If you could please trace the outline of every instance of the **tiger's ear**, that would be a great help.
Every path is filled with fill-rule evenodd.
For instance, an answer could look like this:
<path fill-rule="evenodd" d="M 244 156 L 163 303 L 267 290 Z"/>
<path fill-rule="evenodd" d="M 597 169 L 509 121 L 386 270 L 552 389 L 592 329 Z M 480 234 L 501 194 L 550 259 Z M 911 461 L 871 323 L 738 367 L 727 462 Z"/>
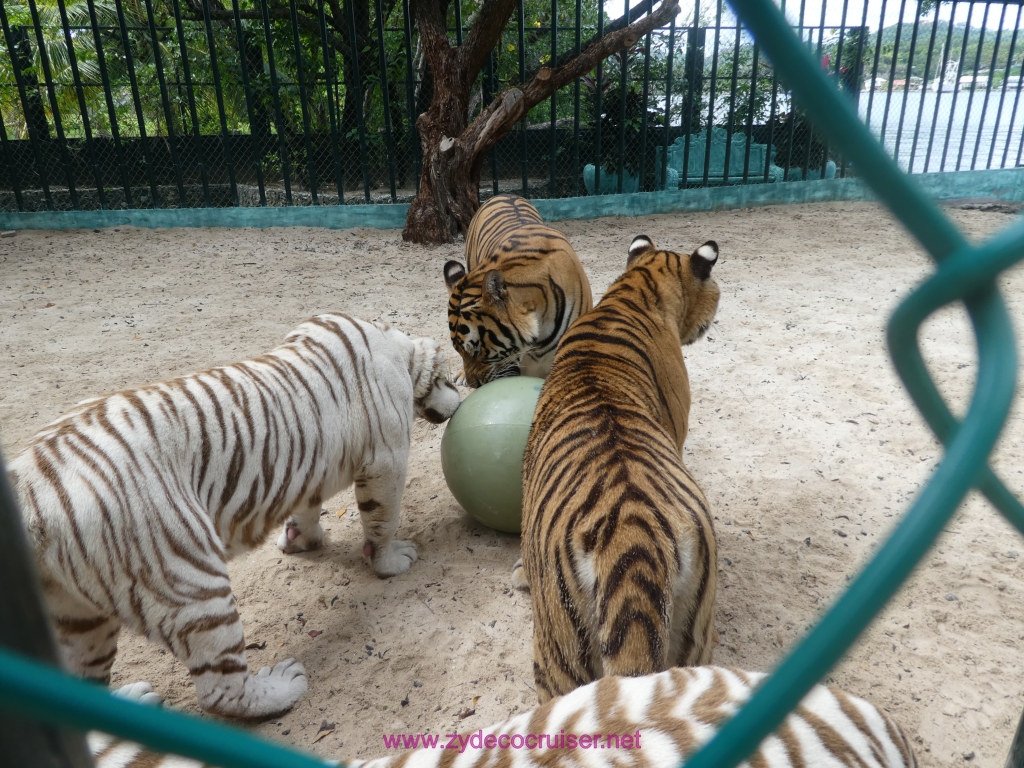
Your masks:
<path fill-rule="evenodd" d="M 450 260 L 445 263 L 443 270 L 443 274 L 445 283 L 450 293 L 458 282 L 467 274 L 465 268 L 459 261 Z"/>
<path fill-rule="evenodd" d="M 717 243 L 709 240 L 696 249 L 690 258 L 690 265 L 691 271 L 695 277 L 702 281 L 707 280 L 710 276 L 712 268 L 717 261 L 719 251 Z"/>
<path fill-rule="evenodd" d="M 504 306 L 508 296 L 508 288 L 503 274 L 498 270 L 494 269 L 487 272 L 484 281 L 484 292 L 487 298 L 494 304 L 500 306 Z"/>
<path fill-rule="evenodd" d="M 627 267 L 631 266 L 635 259 L 642 254 L 648 251 L 657 249 L 652 240 L 647 235 L 638 235 L 632 242 L 628 250 Z"/>

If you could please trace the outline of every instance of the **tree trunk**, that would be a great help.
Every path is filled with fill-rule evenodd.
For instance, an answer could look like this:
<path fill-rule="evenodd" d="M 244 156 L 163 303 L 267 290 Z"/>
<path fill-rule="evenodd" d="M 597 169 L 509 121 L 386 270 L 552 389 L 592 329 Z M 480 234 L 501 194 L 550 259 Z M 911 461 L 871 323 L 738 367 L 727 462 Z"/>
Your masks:
<path fill-rule="evenodd" d="M 435 75 L 435 94 L 442 94 L 448 98 L 435 98 L 430 108 L 418 118 L 417 124 L 424 153 L 418 194 L 411 204 L 402 239 L 423 243 L 444 243 L 453 241 L 467 225 L 478 205 L 478 193 L 480 174 L 480 162 L 474 163 L 472 148 L 459 139 L 464 130 L 469 93 L 449 86 Z"/>
<path fill-rule="evenodd" d="M 341 37 L 347 41 L 347 46 L 342 50 L 344 95 L 340 121 L 340 130 L 346 188 L 358 189 L 372 183 L 365 175 L 370 172 L 367 164 L 362 161 L 364 151 L 368 156 L 372 153 L 360 138 L 360 127 L 363 116 L 363 102 L 367 87 L 367 75 L 375 69 L 371 47 L 369 4 L 367 0 L 345 0 L 340 4 L 331 4 L 337 9 L 332 17 L 335 28 Z"/>
<path fill-rule="evenodd" d="M 447 40 L 447 20 L 448 0 L 419 0 L 416 4 L 416 20 L 432 86 L 430 106 L 417 120 L 423 156 L 419 190 L 411 204 L 403 234 L 404 240 L 422 243 L 452 242 L 460 232 L 464 232 L 479 204 L 479 182 L 482 157 L 479 146 L 467 132 L 469 104 L 475 80 L 498 41 L 517 0 L 484 0 L 461 46 L 453 48 Z"/>

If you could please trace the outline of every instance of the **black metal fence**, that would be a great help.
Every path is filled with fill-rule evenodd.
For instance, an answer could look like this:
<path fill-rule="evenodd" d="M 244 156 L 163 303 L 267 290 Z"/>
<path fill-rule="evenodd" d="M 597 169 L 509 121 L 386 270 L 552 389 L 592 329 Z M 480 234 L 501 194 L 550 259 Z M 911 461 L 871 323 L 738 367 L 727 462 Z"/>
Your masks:
<path fill-rule="evenodd" d="M 211 207 L 406 202 L 415 194 L 421 159 L 415 118 L 428 105 L 432 83 L 424 64 L 408 0 L 315 0 L 306 4 L 235 0 L 228 5 L 200 0 L 0 0 L 0 210 Z M 512 189 L 533 198 L 853 176 L 857 170 L 815 132 L 760 50 L 720 0 L 709 9 L 691 8 L 534 109 L 488 155 L 481 193 Z M 831 77 L 902 166 L 912 172 L 1015 167 L 1024 151 L 1024 107 L 1018 109 L 1024 56 L 1020 4 L 957 1 L 923 9 L 915 2 L 882 0 L 880 7 L 843 0 L 791 3 L 786 14 Z M 473 111 L 540 67 L 575 51 L 631 6 L 616 0 L 522 0 L 475 86 Z M 462 0 L 451 8 L 451 42 L 460 43 L 478 8 L 477 0 Z"/>

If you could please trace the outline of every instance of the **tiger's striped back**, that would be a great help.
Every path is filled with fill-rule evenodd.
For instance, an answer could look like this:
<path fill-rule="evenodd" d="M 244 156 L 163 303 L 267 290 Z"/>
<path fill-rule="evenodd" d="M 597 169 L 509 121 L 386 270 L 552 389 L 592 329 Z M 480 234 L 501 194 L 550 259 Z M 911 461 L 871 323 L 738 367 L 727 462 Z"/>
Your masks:
<path fill-rule="evenodd" d="M 431 768 L 458 764 L 484 768 L 520 768 L 559 765 L 586 765 L 592 768 L 679 768 L 744 704 L 765 675 L 717 667 L 674 668 L 644 677 L 606 677 L 509 719 L 473 733 L 439 735 L 437 746 L 404 751 L 367 761 L 343 761 L 352 768 Z M 890 717 L 870 703 L 838 689 L 818 685 L 741 766 L 767 768 L 854 766 L 861 768 L 914 768 L 917 764 L 907 737 Z M 98 734 L 90 734 L 90 743 L 99 768 L 123 768 L 130 765 L 144 765 L 148 768 L 200 768 L 201 762 L 171 762 L 171 758 L 155 756 L 137 746 Z M 582 746 L 581 736 L 586 735 L 590 746 Z"/>
<path fill-rule="evenodd" d="M 463 359 L 465 383 L 475 387 L 495 379 L 513 375 L 546 376 L 558 342 L 574 319 L 592 307 L 591 287 L 578 258 L 564 234 L 544 223 L 535 207 L 525 199 L 512 195 L 498 195 L 485 202 L 473 217 L 466 235 L 466 265 L 451 260 L 444 265 L 444 276 L 449 295 L 448 322 L 453 345 Z"/>
<path fill-rule="evenodd" d="M 459 394 L 446 379 L 438 342 L 341 315 L 319 315 L 297 328 L 273 351 L 242 362 L 85 401 L 37 434 L 9 468 L 66 666 L 80 676 L 107 682 L 116 652 L 118 635 L 123 625 L 164 645 L 189 668 L 202 708 L 228 716 L 258 717 L 286 711 L 306 690 L 305 670 L 295 659 L 249 675 L 242 628 L 228 576 L 226 559 L 258 544 L 283 523 L 278 545 L 286 554 L 320 547 L 324 536 L 319 520 L 321 502 L 354 482 L 365 535 L 363 553 L 379 576 L 402 574 L 417 557 L 413 544 L 396 539 L 414 416 L 442 422 L 458 408 Z"/>
<path fill-rule="evenodd" d="M 543 225 L 543 220 L 539 212 L 531 202 L 521 197 L 509 194 L 495 195 L 482 204 L 472 219 L 465 238 L 465 254 L 467 270 L 472 271 L 481 263 L 494 262 L 502 251 L 510 250 L 510 244 L 522 239 L 524 229 L 536 225 Z M 566 237 L 553 229 L 549 235 L 557 240 L 563 240 L 568 247 Z"/>
<path fill-rule="evenodd" d="M 514 576 L 518 586 L 528 586 L 532 596 L 535 683 L 541 702 L 605 675 L 641 675 L 674 666 L 709 662 L 717 575 L 715 535 L 705 496 L 681 458 L 690 404 L 689 383 L 680 345 L 693 342 L 712 323 L 720 291 L 709 273 L 717 257 L 717 246 L 707 242 L 693 256 L 658 250 L 647 238 L 637 238 L 631 246 L 627 269 L 592 311 L 581 317 L 565 335 L 539 399 L 526 448 L 523 469 L 522 568 Z"/>

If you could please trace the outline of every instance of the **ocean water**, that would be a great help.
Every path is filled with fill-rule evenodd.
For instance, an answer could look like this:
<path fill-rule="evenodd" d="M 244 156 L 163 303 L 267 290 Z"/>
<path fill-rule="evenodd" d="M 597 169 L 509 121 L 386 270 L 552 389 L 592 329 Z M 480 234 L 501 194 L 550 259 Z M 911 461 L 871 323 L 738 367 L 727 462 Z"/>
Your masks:
<path fill-rule="evenodd" d="M 902 168 L 913 173 L 1015 167 L 1024 163 L 1024 93 L 1023 89 L 997 87 L 988 92 L 983 87 L 974 90 L 866 92 L 859 93 L 858 113 Z"/>

